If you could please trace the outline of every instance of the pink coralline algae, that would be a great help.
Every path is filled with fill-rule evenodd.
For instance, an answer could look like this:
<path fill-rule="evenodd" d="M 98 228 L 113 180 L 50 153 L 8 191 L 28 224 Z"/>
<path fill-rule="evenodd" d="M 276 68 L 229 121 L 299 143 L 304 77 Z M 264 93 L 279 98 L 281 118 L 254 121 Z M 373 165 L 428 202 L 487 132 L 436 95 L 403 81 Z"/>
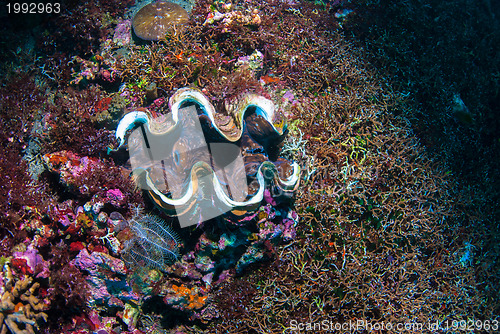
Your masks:
<path fill-rule="evenodd" d="M 68 151 L 61 151 L 56 153 L 46 154 L 43 158 L 45 163 L 50 172 L 54 172 L 60 175 L 61 181 L 66 186 L 83 195 L 88 195 L 91 191 L 85 184 L 81 184 L 82 178 L 88 177 L 92 170 L 101 168 L 103 167 L 96 158 L 82 157 Z"/>
<path fill-rule="evenodd" d="M 47 169 L 51 172 L 59 175 L 59 180 L 69 191 L 78 196 L 91 197 L 93 203 L 102 202 L 101 206 L 108 203 L 116 207 L 128 206 L 131 201 L 130 196 L 134 196 L 135 189 L 132 180 L 122 174 L 120 168 L 115 166 L 113 162 L 92 157 L 81 156 L 69 151 L 60 151 L 44 155 L 43 159 Z"/>
<path fill-rule="evenodd" d="M 123 205 L 124 204 L 123 202 L 125 198 L 124 194 L 118 189 L 111 189 L 106 192 L 107 200 L 110 203 L 117 207 L 119 207 Z"/>
<path fill-rule="evenodd" d="M 74 220 L 75 222 L 76 215 L 74 211 L 74 203 L 72 200 L 68 200 L 53 206 L 49 207 L 48 213 L 51 220 L 62 225 L 64 227 L 68 227 Z"/>
<path fill-rule="evenodd" d="M 127 270 L 125 266 L 124 262 L 119 259 L 114 258 L 107 254 L 99 252 L 92 252 L 90 255 L 86 249 L 82 249 L 74 261 L 75 265 L 82 270 L 88 271 L 92 275 L 97 276 L 103 268 L 104 269 L 110 270 L 114 273 L 123 275 L 127 275 Z"/>
<path fill-rule="evenodd" d="M 276 202 L 272 196 L 269 190 L 267 189 L 265 189 L 264 192 L 264 198 L 266 202 L 272 205 L 276 205 Z"/>
<path fill-rule="evenodd" d="M 30 270 L 32 274 L 33 274 L 38 278 L 48 278 L 50 273 L 49 274 L 49 269 L 48 262 L 46 262 L 38 252 L 37 249 L 30 245 L 25 252 L 13 252 L 13 259 L 21 259 L 26 261 L 27 266 Z"/>
<path fill-rule="evenodd" d="M 133 292 L 126 280 L 127 270 L 123 261 L 108 254 L 100 252 L 94 252 L 90 253 L 84 248 L 79 253 L 72 263 L 81 270 L 90 274 L 87 278 L 90 288 L 90 300 L 87 302 L 92 305 L 105 305 L 112 301 L 118 306 L 130 300 L 135 301 L 138 305 L 142 297 Z"/>
<path fill-rule="evenodd" d="M 114 43 L 119 46 L 125 46 L 130 44 L 131 40 L 131 21 L 129 20 L 125 20 L 117 24 L 117 25 L 114 31 L 113 40 Z"/>

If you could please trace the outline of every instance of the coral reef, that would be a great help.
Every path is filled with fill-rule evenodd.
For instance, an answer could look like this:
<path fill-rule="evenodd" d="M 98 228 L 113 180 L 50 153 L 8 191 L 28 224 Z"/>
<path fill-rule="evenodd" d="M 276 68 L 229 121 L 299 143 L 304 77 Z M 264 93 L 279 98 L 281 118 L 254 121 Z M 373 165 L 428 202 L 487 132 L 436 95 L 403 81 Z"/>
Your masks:
<path fill-rule="evenodd" d="M 114 31 L 113 39 L 113 43 L 117 45 L 118 46 L 126 46 L 130 44 L 131 42 L 131 21 L 129 20 L 125 20 L 119 23 L 118 23 Z"/>
<path fill-rule="evenodd" d="M 124 307 L 124 302 L 133 301 L 137 302 L 141 299 L 138 295 L 134 294 L 126 281 L 126 277 L 127 271 L 124 262 L 105 253 L 95 251 L 89 254 L 86 249 L 82 249 L 73 261 L 73 265 L 81 270 L 89 273 L 87 279 L 89 287 L 89 298 L 87 302 L 90 306 L 114 304 L 116 306 L 120 306 Z"/>
<path fill-rule="evenodd" d="M 0 332 L 27 333 L 271 333 L 294 332 L 294 322 L 342 324 L 354 319 L 372 323 L 452 323 L 474 318 L 474 326 L 499 317 L 500 254 L 498 218 L 499 123 L 495 113 L 498 102 L 498 4 L 491 1 L 443 1 L 384 2 L 368 0 L 302 1 L 174 1 L 191 14 L 181 26 L 166 31 L 158 41 L 145 42 L 133 37 L 132 16 L 145 1 L 132 8 L 132 1 L 70 2 L 63 2 L 59 15 L 6 16 L 0 53 L 0 240 Z M 176 130 L 186 135 L 183 110 L 192 108 L 209 145 L 236 143 L 241 150 L 249 192 L 237 193 L 219 172 L 229 161 L 210 159 L 178 187 L 165 186 L 163 171 L 184 176 L 200 156 L 171 149 L 173 166 L 153 170 L 147 164 L 135 169 L 125 150 L 112 150 L 124 142 L 128 131 L 157 138 L 165 145 Z M 198 214 L 199 196 L 177 208 L 168 201 L 180 200 L 192 184 L 202 189 L 217 178 L 222 190 L 207 199 L 231 200 L 228 213 L 205 220 Z M 175 208 L 194 218 L 197 227 L 185 227 Z M 130 171 L 147 184 L 147 189 L 136 190 Z M 253 197 L 255 206 L 233 205 L 241 194 L 240 203 Z M 179 140 L 176 147 L 192 149 L 191 142 Z M 290 161 L 301 166 L 300 180 Z M 129 135 L 129 154 L 135 148 Z"/>
<path fill-rule="evenodd" d="M 117 79 L 115 73 L 111 67 L 105 63 L 104 64 L 101 56 L 94 56 L 89 60 L 85 60 L 78 56 L 74 56 L 71 62 L 74 66 L 73 75 L 72 73 L 73 79 L 69 82 L 74 85 L 84 85 L 90 82 L 95 81 L 99 79 L 105 82 L 113 83 Z"/>
<path fill-rule="evenodd" d="M 96 156 L 102 155 L 113 142 L 112 131 L 106 129 L 108 119 L 103 119 L 102 114 L 106 112 L 112 115 L 120 114 L 123 103 L 119 97 L 112 98 L 110 103 L 99 103 L 103 98 L 107 98 L 99 86 L 93 85 L 82 91 L 67 87 L 47 97 L 46 111 L 40 121 L 42 125 L 34 136 L 39 139 L 41 148 L 40 155 L 63 150 L 68 150 L 77 154 Z M 111 127 L 115 124 L 113 122 L 109 122 Z"/>
<path fill-rule="evenodd" d="M 0 147 L 2 151 L 0 158 L 0 166 L 3 181 L 0 187 L 0 219 L 4 220 L 2 226 L 7 226 L 5 220 L 10 220 L 6 215 L 19 214 L 23 206 L 34 206 L 38 204 L 46 204 L 50 202 L 50 195 L 46 193 L 44 185 L 31 179 L 28 169 L 29 163 L 23 159 L 22 152 L 30 146 L 30 140 L 31 130 L 30 126 L 39 113 L 44 104 L 44 99 L 41 92 L 32 80 L 23 76 L 19 76 L 0 89 Z"/>
<path fill-rule="evenodd" d="M 134 1 L 105 1 L 99 0 L 91 3 L 82 3 L 74 1 L 70 1 L 66 3 L 62 3 L 60 15 L 57 15 L 54 20 L 50 20 L 47 24 L 48 33 L 45 37 L 45 40 L 40 42 L 49 54 L 67 52 L 83 56 L 99 48 L 100 39 L 108 34 L 112 30 L 112 26 L 117 18 L 123 15 L 125 9 L 132 5 Z M 74 15 L 76 12 L 85 14 L 82 15 Z"/>
<path fill-rule="evenodd" d="M 255 9 L 250 13 L 244 14 L 239 11 L 230 11 L 231 7 L 230 3 L 223 7 L 228 12 L 222 13 L 216 10 L 208 14 L 206 19 L 203 23 L 203 25 L 208 25 L 213 24 L 216 22 L 221 21 L 220 24 L 224 27 L 222 32 L 228 32 L 233 24 L 249 25 L 253 25 L 257 26 L 261 23 L 261 19 L 259 15 L 259 10 Z"/>
<path fill-rule="evenodd" d="M 181 309 L 187 309 L 191 310 L 196 309 L 201 309 L 205 304 L 207 296 L 203 296 L 203 293 L 200 294 L 200 288 L 196 287 L 190 289 L 183 284 L 179 286 L 174 284 L 167 290 L 167 294 L 165 297 L 165 303 Z"/>

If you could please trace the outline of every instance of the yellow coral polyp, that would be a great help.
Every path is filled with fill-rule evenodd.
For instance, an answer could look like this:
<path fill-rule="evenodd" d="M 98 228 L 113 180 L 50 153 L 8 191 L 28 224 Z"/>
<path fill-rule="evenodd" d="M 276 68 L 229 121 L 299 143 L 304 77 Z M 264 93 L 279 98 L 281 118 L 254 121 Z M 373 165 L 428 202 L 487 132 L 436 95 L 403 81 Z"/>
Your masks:
<path fill-rule="evenodd" d="M 191 289 L 187 287 L 183 284 L 180 286 L 178 286 L 174 284 L 171 288 L 177 294 L 188 302 L 187 308 L 191 310 L 196 309 L 202 308 L 205 304 L 205 302 L 207 298 L 207 296 L 199 296 L 196 288 Z"/>
<path fill-rule="evenodd" d="M 177 286 L 174 284 L 173 286 L 172 284 L 172 288 L 176 293 L 184 296 L 189 294 L 190 290 L 190 289 L 184 286 L 184 284 L 180 285 L 182 286 Z"/>
<path fill-rule="evenodd" d="M 268 216 L 266 212 L 262 211 L 261 210 L 258 214 L 258 219 L 259 221 L 263 219 L 266 219 Z"/>
<path fill-rule="evenodd" d="M 196 299 L 189 303 L 188 306 L 189 309 L 198 309 L 203 307 L 207 298 L 207 296 L 201 296 L 203 297 L 197 296 L 196 295 Z"/>
<path fill-rule="evenodd" d="M 92 227 L 93 223 L 93 222 L 85 213 L 81 212 L 76 217 L 78 223 L 82 224 L 83 227 L 88 228 Z"/>

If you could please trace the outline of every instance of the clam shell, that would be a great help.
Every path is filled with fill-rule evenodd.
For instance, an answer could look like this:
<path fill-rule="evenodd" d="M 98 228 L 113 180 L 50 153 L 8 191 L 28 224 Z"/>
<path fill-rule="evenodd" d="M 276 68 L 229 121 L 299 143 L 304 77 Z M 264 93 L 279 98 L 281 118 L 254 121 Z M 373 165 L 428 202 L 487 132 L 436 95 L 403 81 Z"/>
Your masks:
<path fill-rule="evenodd" d="M 169 215 L 190 217 L 198 223 L 206 219 L 203 215 L 209 208 L 213 213 L 214 207 L 222 213 L 230 211 L 239 216 L 256 210 L 260 205 L 264 197 L 264 189 L 272 183 L 283 196 L 290 197 L 298 187 L 300 171 L 298 164 L 279 157 L 279 148 L 286 132 L 286 122 L 277 112 L 272 102 L 264 97 L 253 94 L 244 95 L 233 104 L 228 117 L 221 117 L 209 100 L 199 90 L 191 88 L 181 88 L 169 100 L 170 114 L 162 118 L 155 118 L 147 111 L 133 111 L 125 115 L 119 123 L 116 133 L 120 146 L 124 144 L 127 132 L 138 125 L 142 128 L 133 131 L 129 138 L 128 143 L 132 165 L 139 166 L 132 171 L 141 188 L 146 189 L 153 201 Z M 238 166 L 236 161 L 244 161 Z M 155 147 L 154 153 L 149 147 Z"/>

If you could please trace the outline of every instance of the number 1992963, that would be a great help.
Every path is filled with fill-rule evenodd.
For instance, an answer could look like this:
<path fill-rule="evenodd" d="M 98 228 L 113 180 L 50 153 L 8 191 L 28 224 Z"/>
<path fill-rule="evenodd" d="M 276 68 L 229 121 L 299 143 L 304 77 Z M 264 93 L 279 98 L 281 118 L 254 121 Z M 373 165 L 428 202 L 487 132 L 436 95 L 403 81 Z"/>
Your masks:
<path fill-rule="evenodd" d="M 6 3 L 8 14 L 50 14 L 54 13 L 56 14 L 60 13 L 61 9 L 60 3 Z"/>

